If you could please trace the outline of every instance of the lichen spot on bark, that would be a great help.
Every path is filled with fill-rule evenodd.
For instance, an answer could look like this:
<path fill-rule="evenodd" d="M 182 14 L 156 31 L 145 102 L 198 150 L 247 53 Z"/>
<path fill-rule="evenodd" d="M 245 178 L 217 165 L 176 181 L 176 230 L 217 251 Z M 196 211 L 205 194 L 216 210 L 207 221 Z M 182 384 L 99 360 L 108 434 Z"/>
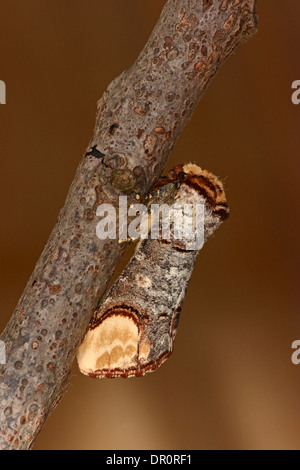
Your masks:
<path fill-rule="evenodd" d="M 137 274 L 136 276 L 136 280 L 139 287 L 144 288 L 150 288 L 152 284 L 152 283 L 149 277 L 145 276 L 141 274 Z"/>

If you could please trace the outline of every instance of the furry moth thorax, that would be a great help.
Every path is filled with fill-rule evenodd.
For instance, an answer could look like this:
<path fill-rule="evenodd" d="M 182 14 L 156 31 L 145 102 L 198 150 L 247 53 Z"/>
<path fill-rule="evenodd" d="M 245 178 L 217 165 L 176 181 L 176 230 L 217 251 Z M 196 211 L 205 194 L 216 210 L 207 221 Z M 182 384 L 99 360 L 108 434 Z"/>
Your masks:
<path fill-rule="evenodd" d="M 222 181 L 216 176 L 208 170 L 202 170 L 198 165 L 191 163 L 186 164 L 179 164 L 169 171 L 168 175 L 159 179 L 154 189 L 154 191 L 171 182 L 178 181 L 180 185 L 185 185 L 193 189 L 198 193 L 202 195 L 205 201 L 206 205 L 210 207 L 214 215 L 218 217 L 223 221 L 229 217 L 229 209 Z"/>

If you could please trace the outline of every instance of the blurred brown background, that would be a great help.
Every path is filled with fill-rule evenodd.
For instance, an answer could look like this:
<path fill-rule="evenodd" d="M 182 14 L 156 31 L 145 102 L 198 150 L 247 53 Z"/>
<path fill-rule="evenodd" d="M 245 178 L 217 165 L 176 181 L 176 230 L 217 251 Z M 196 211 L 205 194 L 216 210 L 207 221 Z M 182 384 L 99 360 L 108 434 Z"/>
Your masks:
<path fill-rule="evenodd" d="M 81 376 L 74 366 L 69 392 L 47 422 L 36 443 L 38 449 L 300 449 L 300 368 L 291 363 L 291 343 L 300 336 L 299 295 L 299 180 L 300 108 L 291 103 L 291 83 L 300 78 L 299 29 L 300 6 L 298 1 L 258 2 L 259 33 L 231 57 L 217 75 L 175 148 L 168 163 L 168 168 L 176 162 L 191 160 L 225 178 L 232 216 L 205 247 L 199 258 L 184 307 L 176 343 L 176 354 L 157 372 L 142 379 L 97 381 Z M 1 275 L 0 331 L 4 327 L 13 310 L 54 224 L 79 161 L 91 137 L 94 124 L 96 102 L 112 79 L 131 65 L 150 34 L 164 4 L 165 0 L 25 0 L 0 0 L 0 78 L 7 84 L 7 104 L 0 107 L 1 150 L 0 173 L 1 212 L 0 251 Z"/>

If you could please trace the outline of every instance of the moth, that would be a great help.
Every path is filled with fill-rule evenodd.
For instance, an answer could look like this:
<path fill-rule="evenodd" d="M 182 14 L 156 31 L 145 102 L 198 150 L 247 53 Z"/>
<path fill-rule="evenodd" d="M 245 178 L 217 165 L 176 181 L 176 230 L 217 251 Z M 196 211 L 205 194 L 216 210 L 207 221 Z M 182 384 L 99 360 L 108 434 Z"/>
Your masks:
<path fill-rule="evenodd" d="M 103 299 L 94 314 L 85 337 L 79 349 L 77 358 L 80 371 L 84 374 L 94 378 L 137 377 L 142 376 L 159 368 L 172 354 L 183 303 L 199 250 L 190 249 L 186 239 L 175 237 L 175 225 L 174 220 L 168 240 L 161 236 L 156 239 L 149 238 L 139 242 L 134 255 L 121 275 Z M 170 187 L 170 199 L 177 204 L 202 204 L 204 208 L 204 243 L 229 215 L 229 211 L 222 182 L 210 172 L 192 164 L 176 165 L 167 176 L 159 180 L 154 193 Z"/>

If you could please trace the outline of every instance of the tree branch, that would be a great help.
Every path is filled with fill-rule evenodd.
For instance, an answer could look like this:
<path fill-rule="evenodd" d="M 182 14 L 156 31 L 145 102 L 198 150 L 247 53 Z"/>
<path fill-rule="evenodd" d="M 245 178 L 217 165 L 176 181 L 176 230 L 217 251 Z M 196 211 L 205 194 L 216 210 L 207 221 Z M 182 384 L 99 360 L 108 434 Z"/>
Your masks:
<path fill-rule="evenodd" d="M 229 54 L 243 41 L 252 36 L 256 29 L 255 0 L 169 0 L 149 40 L 133 66 L 112 82 L 98 104 L 96 125 L 93 137 L 86 153 L 81 162 L 56 225 L 11 319 L 0 339 L 5 342 L 7 353 L 7 365 L 0 367 L 1 386 L 0 449 L 27 449 L 31 447 L 46 419 L 63 394 L 74 357 L 95 308 L 126 246 L 113 240 L 100 241 L 96 236 L 96 207 L 102 203 L 116 204 L 121 193 L 134 200 L 137 193 L 144 197 L 162 172 L 168 155 L 211 79 Z"/>

